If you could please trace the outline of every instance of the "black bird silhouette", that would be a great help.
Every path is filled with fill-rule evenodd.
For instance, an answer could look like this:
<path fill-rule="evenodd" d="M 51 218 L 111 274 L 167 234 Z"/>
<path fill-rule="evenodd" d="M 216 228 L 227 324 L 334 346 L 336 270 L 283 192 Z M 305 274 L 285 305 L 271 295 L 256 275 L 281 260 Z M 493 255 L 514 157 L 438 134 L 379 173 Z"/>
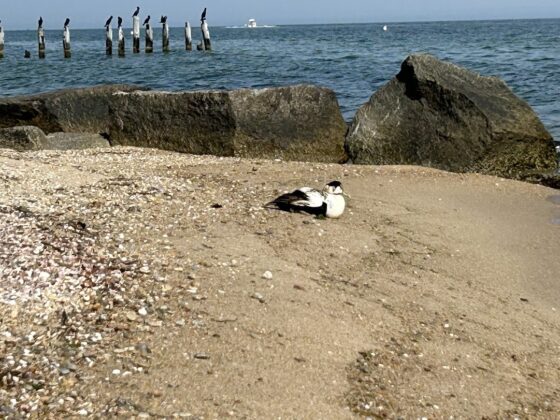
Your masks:
<path fill-rule="evenodd" d="M 64 24 L 64 28 L 67 28 L 65 27 L 69 26 L 70 22 L 70 19 L 68 18 L 67 17 Z"/>
<path fill-rule="evenodd" d="M 160 23 L 164 24 L 165 23 L 167 22 L 167 16 L 161 16 Z"/>
<path fill-rule="evenodd" d="M 107 20 L 105 24 L 105 27 L 109 27 L 109 26 L 111 23 L 113 19 L 113 16 L 110 16 Z"/>
<path fill-rule="evenodd" d="M 39 28 L 42 28 L 43 24 L 43 22 L 44 22 L 42 17 L 40 17 L 38 23 Z"/>
<path fill-rule="evenodd" d="M 206 7 L 202 13 L 201 17 L 201 21 L 205 21 L 206 19 L 207 9 Z"/>
<path fill-rule="evenodd" d="M 118 20 L 118 26 L 121 27 L 122 27 L 122 24 L 123 20 L 119 15 Z"/>
<path fill-rule="evenodd" d="M 133 17 L 134 17 L 138 16 L 140 11 L 140 7 L 137 7 L 135 13 L 134 11 Z"/>
<path fill-rule="evenodd" d="M 149 22 L 151 18 L 151 17 L 152 16 L 148 15 L 143 24 L 144 26 L 148 24 L 149 24 Z"/>

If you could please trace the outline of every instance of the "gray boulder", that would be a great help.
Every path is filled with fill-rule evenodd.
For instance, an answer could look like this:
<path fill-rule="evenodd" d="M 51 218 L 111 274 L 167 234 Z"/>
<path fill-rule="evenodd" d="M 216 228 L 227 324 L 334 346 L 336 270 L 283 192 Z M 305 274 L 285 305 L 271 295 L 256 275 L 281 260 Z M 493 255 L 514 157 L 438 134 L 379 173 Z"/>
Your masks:
<path fill-rule="evenodd" d="M 4 128 L 0 129 L 0 148 L 5 148 L 12 149 L 20 151 L 42 150 L 47 142 L 47 138 L 42 130 L 33 126 L 21 126 L 19 127 Z"/>
<path fill-rule="evenodd" d="M 207 154 L 256 158 L 280 158 L 288 160 L 306 160 L 326 162 L 338 162 L 345 159 L 344 142 L 346 127 L 334 93 L 328 89 L 311 86 L 292 86 L 288 87 L 254 90 L 187 92 L 174 93 L 164 92 L 142 92 L 120 93 L 113 96 L 111 112 L 113 119 L 110 130 L 110 140 L 113 145 L 124 145 L 150 147 L 195 154 Z"/>
<path fill-rule="evenodd" d="M 110 143 L 105 138 L 98 134 L 86 133 L 68 133 L 61 132 L 49 134 L 46 138 L 46 142 L 44 148 L 48 150 L 79 150 L 97 148 L 106 148 L 110 147 Z"/>
<path fill-rule="evenodd" d="M 360 109 L 355 117 L 346 140 L 346 147 L 350 157 L 357 164 L 414 164 L 461 172 L 473 171 L 520 179 L 528 178 L 533 174 L 553 171 L 557 166 L 553 140 L 529 105 L 514 95 L 504 82 L 494 77 L 484 77 L 449 63 L 443 62 L 430 55 L 412 55 L 404 61 L 399 74 L 370 98 L 369 102 Z"/>
<path fill-rule="evenodd" d="M 235 147 L 235 156 L 257 158 L 280 158 L 286 160 L 340 162 L 345 160 L 344 139 L 347 129 L 335 94 L 332 90 L 314 86 L 300 85 L 296 86 L 264 89 L 243 89 L 230 92 L 230 98 L 236 125 Z"/>
<path fill-rule="evenodd" d="M 78 89 L 67 89 L 38 95 L 8 98 L 0 98 L 0 128 L 27 125 L 32 125 L 40 128 L 46 133 L 63 132 L 79 132 L 102 133 L 107 132 L 109 123 L 109 104 L 114 93 L 121 91 L 128 92 L 141 89 L 135 86 L 121 85 L 110 85 Z"/>

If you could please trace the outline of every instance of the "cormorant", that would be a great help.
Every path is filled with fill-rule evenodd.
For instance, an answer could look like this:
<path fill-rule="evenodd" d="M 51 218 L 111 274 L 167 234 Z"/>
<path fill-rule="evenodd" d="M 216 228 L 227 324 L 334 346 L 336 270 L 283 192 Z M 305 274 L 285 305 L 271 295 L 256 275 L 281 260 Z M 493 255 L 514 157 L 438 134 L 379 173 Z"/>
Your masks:
<path fill-rule="evenodd" d="M 67 28 L 65 27 L 69 26 L 70 22 L 70 19 L 68 18 L 67 17 L 64 24 L 64 28 Z"/>
<path fill-rule="evenodd" d="M 43 24 L 43 22 L 44 22 L 42 17 L 40 17 L 38 23 L 39 28 L 42 28 Z"/>
<path fill-rule="evenodd" d="M 167 16 L 161 16 L 160 23 L 164 24 L 165 23 L 167 22 Z"/>
<path fill-rule="evenodd" d="M 121 27 L 122 27 L 123 20 L 119 15 L 118 20 L 118 26 Z"/>
<path fill-rule="evenodd" d="M 149 24 L 149 22 L 151 18 L 151 17 L 152 16 L 148 15 L 143 24 L 144 26 L 148 24 Z"/>
<path fill-rule="evenodd" d="M 113 19 L 113 16 L 110 16 L 106 22 L 105 25 L 106 28 L 110 26 Z"/>
<path fill-rule="evenodd" d="M 206 20 L 207 8 L 205 8 L 201 16 L 201 22 L 205 21 Z"/>
<path fill-rule="evenodd" d="M 137 6 L 136 10 L 133 15 L 133 17 L 137 17 L 138 16 L 140 11 L 140 7 Z"/>

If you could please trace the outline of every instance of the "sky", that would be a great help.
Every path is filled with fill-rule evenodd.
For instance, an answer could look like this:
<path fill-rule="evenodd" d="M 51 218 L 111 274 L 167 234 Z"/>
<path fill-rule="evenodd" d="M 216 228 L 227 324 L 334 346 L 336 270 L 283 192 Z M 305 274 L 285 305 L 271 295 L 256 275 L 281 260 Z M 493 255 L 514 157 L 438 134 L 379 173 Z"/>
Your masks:
<path fill-rule="evenodd" d="M 0 0 L 0 18 L 5 29 L 35 29 L 39 15 L 43 16 L 46 29 L 57 29 L 63 26 L 64 18 L 71 17 L 73 28 L 91 28 L 102 27 L 108 15 L 123 16 L 128 23 L 136 6 L 141 6 L 141 16 L 150 15 L 154 18 L 164 14 L 169 16 L 168 20 L 171 26 L 182 26 L 187 19 L 194 23 L 198 22 L 202 9 L 208 6 L 208 21 L 210 25 L 242 25 L 250 18 L 255 18 L 259 24 L 279 24 L 391 22 L 449 20 L 511 19 L 534 18 L 560 18 L 560 0 L 7 0 L 6 0 Z"/>

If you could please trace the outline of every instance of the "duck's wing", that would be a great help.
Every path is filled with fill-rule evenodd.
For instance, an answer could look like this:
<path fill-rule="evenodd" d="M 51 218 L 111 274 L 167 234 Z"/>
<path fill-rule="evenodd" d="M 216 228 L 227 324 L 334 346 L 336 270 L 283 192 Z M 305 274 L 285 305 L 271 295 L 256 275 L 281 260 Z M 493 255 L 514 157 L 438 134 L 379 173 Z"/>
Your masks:
<path fill-rule="evenodd" d="M 286 211 L 300 211 L 319 214 L 324 211 L 325 204 L 324 202 L 323 195 L 318 191 L 312 188 L 304 187 L 282 195 L 266 205 L 267 208 L 274 208 Z"/>

